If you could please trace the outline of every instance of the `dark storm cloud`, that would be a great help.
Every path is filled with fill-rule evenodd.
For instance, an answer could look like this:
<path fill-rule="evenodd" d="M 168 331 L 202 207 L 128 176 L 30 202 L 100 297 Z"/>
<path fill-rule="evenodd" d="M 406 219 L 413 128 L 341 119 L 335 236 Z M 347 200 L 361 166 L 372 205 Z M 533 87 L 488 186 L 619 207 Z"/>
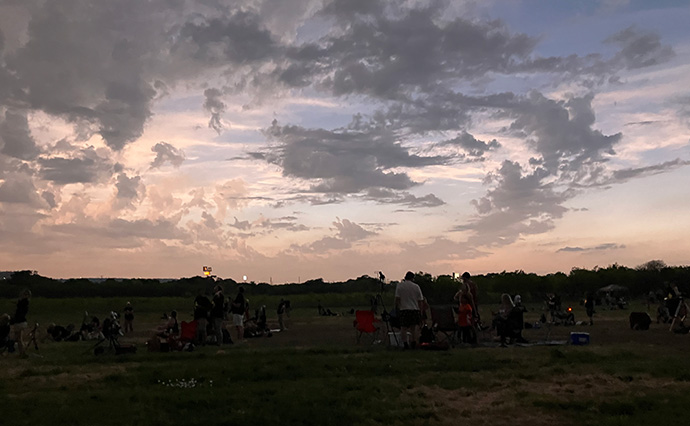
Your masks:
<path fill-rule="evenodd" d="M 246 11 L 235 11 L 228 16 L 207 18 L 203 16 L 197 15 L 195 20 L 184 24 L 179 32 L 178 39 L 172 49 L 173 54 L 185 56 L 209 65 L 224 65 L 229 62 L 233 64 L 258 63 L 268 60 L 272 60 L 275 55 L 280 52 L 280 46 L 270 31 L 264 28 L 259 15 Z"/>
<path fill-rule="evenodd" d="M 151 102 L 155 94 L 146 77 L 143 68 L 144 58 L 151 57 L 152 45 L 162 41 L 156 34 L 159 22 L 151 21 L 157 6 L 161 6 L 163 2 L 141 2 L 129 0 L 97 5 L 84 0 L 69 0 L 60 2 L 32 3 L 26 44 L 11 54 L 6 54 L 7 68 L 17 77 L 14 90 L 15 100 L 35 109 L 40 109 L 76 122 L 91 123 L 94 132 L 100 133 L 111 148 L 119 150 L 142 134 L 144 124 L 150 115 Z"/>
<path fill-rule="evenodd" d="M 410 90 L 433 91 L 437 85 L 462 80 L 469 80 L 482 76 L 488 72 L 508 72 L 514 62 L 527 58 L 537 41 L 523 34 L 512 34 L 501 21 L 476 22 L 459 18 L 449 21 L 441 20 L 442 9 L 432 7 L 406 10 L 396 16 L 382 13 L 384 8 L 372 6 L 352 7 L 336 1 L 324 10 L 342 18 L 342 27 L 321 40 L 314 52 L 324 51 L 319 57 L 324 69 L 333 70 L 318 82 L 338 95 L 360 93 L 386 99 L 398 99 Z"/>
<path fill-rule="evenodd" d="M 355 193 L 369 188 L 378 187 L 399 190 L 407 189 L 417 184 L 406 173 L 387 171 L 392 168 L 401 167 L 420 167 L 446 163 L 447 157 L 424 157 L 412 154 L 398 142 L 394 135 L 384 130 L 377 130 L 369 132 L 343 131 L 330 131 L 323 129 L 307 129 L 296 126 L 280 126 L 275 123 L 265 131 L 266 136 L 279 143 L 268 152 L 251 154 L 256 158 L 263 156 L 267 161 L 282 166 L 284 175 L 288 176 L 317 181 L 311 187 L 311 191 L 326 193 Z"/>
<path fill-rule="evenodd" d="M 208 126 L 220 134 L 223 128 L 222 119 L 222 115 L 225 111 L 226 106 L 222 99 L 222 93 L 219 89 L 213 88 L 209 88 L 204 91 L 205 100 L 203 106 L 205 110 L 212 114 L 209 121 Z"/>
<path fill-rule="evenodd" d="M 42 157 L 38 159 L 39 171 L 40 178 L 62 185 L 74 183 L 97 183 L 108 179 L 111 173 L 121 167 L 112 165 L 108 160 L 101 157 L 92 149 L 85 149 L 76 153 L 71 157 Z"/>
<path fill-rule="evenodd" d="M 128 177 L 125 173 L 121 173 L 117 175 L 116 187 L 117 191 L 117 198 L 129 200 L 135 199 L 140 196 L 139 191 L 140 187 L 142 184 L 140 176 Z"/>
<path fill-rule="evenodd" d="M 4 120 L 0 121 L 0 152 L 8 156 L 24 160 L 34 160 L 40 151 L 30 133 L 27 117 L 25 113 L 8 110 L 5 114 Z"/>
<path fill-rule="evenodd" d="M 170 144 L 165 142 L 159 142 L 150 150 L 156 153 L 156 157 L 151 164 L 151 168 L 159 168 L 167 162 L 170 162 L 174 167 L 178 167 L 185 161 L 185 155 L 183 151 L 179 150 Z"/>

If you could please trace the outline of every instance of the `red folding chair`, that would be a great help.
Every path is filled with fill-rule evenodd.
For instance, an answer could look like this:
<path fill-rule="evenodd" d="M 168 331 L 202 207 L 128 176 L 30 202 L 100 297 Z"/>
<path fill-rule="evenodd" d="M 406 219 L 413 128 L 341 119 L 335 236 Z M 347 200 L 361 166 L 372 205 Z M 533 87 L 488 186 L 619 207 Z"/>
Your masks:
<path fill-rule="evenodd" d="M 381 320 L 375 318 L 374 312 L 370 310 L 357 310 L 355 313 L 356 317 L 354 324 L 356 331 L 356 339 L 357 343 L 360 343 L 361 337 L 364 333 L 372 335 L 372 344 L 378 340 L 378 332 L 379 334 Z"/>
<path fill-rule="evenodd" d="M 180 326 L 180 335 L 179 339 L 184 342 L 194 342 L 196 338 L 197 327 L 198 323 L 196 320 L 189 322 L 181 321 Z"/>

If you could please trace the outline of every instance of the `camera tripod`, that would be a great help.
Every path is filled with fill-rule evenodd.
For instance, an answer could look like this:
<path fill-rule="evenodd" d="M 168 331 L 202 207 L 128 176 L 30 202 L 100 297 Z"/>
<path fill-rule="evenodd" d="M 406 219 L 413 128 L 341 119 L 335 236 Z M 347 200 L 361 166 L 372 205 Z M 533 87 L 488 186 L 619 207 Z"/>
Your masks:
<path fill-rule="evenodd" d="M 35 350 L 38 351 L 39 349 L 37 341 L 37 337 L 36 337 L 39 325 L 38 323 L 35 323 L 32 329 L 30 330 L 29 335 L 29 341 L 27 345 L 27 347 L 31 346 L 33 344 Z"/>
<path fill-rule="evenodd" d="M 677 319 L 682 323 L 685 319 L 690 309 L 685 301 L 682 296 L 678 296 L 678 304 L 673 315 L 669 329 L 669 331 L 672 331 L 675 324 Z M 683 311 L 681 316 L 681 308 Z"/>
<path fill-rule="evenodd" d="M 395 342 L 396 347 L 399 347 L 401 343 L 397 334 L 393 330 L 393 328 L 390 323 L 391 315 L 386 308 L 382 295 L 385 290 L 385 277 L 382 272 L 378 271 L 380 286 L 380 290 L 377 294 L 374 300 L 374 306 L 371 307 L 375 314 L 378 306 L 382 307 L 381 319 L 386 325 L 386 336 L 388 339 L 387 345 L 391 345 L 391 340 L 387 337 L 392 335 Z"/>

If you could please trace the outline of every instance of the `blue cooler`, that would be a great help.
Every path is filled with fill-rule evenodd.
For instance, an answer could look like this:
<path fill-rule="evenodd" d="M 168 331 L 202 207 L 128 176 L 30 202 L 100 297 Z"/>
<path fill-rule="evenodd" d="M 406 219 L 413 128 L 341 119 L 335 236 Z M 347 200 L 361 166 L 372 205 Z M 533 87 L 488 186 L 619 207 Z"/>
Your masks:
<path fill-rule="evenodd" d="M 590 337 L 589 333 L 577 332 L 571 332 L 570 335 L 570 343 L 574 345 L 586 345 L 590 343 Z"/>

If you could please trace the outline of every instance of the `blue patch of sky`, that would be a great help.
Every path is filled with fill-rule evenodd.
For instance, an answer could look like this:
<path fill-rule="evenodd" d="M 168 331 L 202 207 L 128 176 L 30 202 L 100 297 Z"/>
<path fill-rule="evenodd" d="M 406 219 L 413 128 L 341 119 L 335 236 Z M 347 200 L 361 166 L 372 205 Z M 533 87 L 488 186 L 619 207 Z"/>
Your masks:
<path fill-rule="evenodd" d="M 690 16 L 690 1 L 633 1 L 628 5 L 607 9 L 601 2 L 589 1 L 551 1 L 529 0 L 506 6 L 506 2 L 501 2 L 489 12 L 491 16 L 505 21 L 512 31 L 521 32 L 541 39 L 535 49 L 536 53 L 543 56 L 563 56 L 571 54 L 585 55 L 591 53 L 601 53 L 608 56 L 617 51 L 614 45 L 605 45 L 602 40 L 634 24 L 643 30 L 654 31 L 662 35 L 662 42 L 666 43 L 687 40 L 687 23 Z"/>

